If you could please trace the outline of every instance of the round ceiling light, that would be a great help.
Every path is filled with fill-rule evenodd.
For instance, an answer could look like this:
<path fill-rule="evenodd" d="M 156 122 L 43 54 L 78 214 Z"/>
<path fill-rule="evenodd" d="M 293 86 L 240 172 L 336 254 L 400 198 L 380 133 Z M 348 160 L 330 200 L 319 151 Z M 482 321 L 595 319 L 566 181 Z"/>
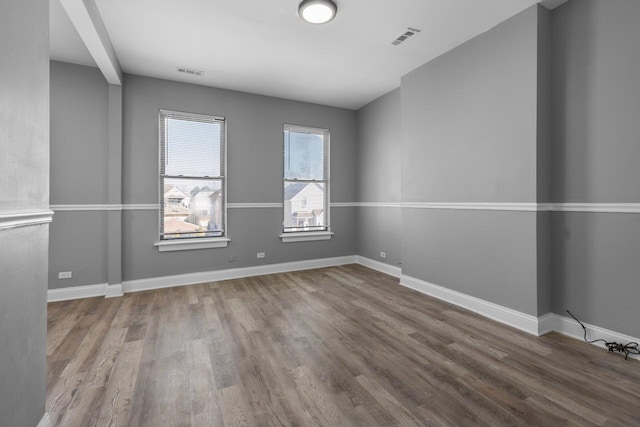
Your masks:
<path fill-rule="evenodd" d="M 313 24 L 323 24 L 333 20 L 337 12 L 337 5 L 331 0 L 303 0 L 299 5 L 298 10 L 299 16 L 306 21 Z"/>

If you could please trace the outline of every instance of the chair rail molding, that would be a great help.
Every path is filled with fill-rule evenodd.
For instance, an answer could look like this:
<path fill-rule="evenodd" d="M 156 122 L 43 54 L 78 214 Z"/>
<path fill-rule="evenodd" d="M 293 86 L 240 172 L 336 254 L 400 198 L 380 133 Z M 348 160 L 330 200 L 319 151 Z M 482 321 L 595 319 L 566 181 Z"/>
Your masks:
<path fill-rule="evenodd" d="M 0 230 L 21 227 L 39 225 L 49 223 L 51 223 L 54 212 L 48 209 L 22 209 L 20 210 L 0 210 Z"/>

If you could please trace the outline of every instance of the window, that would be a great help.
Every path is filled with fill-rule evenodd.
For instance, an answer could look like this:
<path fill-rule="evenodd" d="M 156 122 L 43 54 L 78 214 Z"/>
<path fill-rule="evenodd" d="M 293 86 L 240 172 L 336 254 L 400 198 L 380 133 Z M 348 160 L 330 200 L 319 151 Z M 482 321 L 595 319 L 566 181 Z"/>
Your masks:
<path fill-rule="evenodd" d="M 283 241 L 287 234 L 300 233 L 306 233 L 318 236 L 323 235 L 322 239 L 329 238 L 329 170 L 328 166 L 329 140 L 329 130 L 290 125 L 284 125 L 284 204 Z M 305 239 L 306 240 L 320 240 L 318 239 Z"/>
<path fill-rule="evenodd" d="M 225 118 L 197 114 L 160 110 L 160 241 L 158 245 L 161 250 L 171 250 L 194 249 L 198 247 L 182 247 L 175 244 L 189 240 L 196 240 L 201 247 L 226 246 L 225 229 L 226 198 L 225 169 Z M 203 240 L 207 240 L 212 243 L 225 241 L 223 245 L 214 244 L 202 246 Z"/>

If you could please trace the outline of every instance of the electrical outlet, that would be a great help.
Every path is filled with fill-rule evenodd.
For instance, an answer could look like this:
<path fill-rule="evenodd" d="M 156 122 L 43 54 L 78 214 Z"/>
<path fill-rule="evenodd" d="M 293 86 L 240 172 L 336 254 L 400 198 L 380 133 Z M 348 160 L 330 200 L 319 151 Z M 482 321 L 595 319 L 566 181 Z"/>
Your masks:
<path fill-rule="evenodd" d="M 72 278 L 72 272 L 59 272 L 58 277 L 60 279 L 68 279 Z"/>
<path fill-rule="evenodd" d="M 385 257 L 386 259 L 386 253 L 384 252 L 380 252 L 380 257 L 384 259 Z"/>
<path fill-rule="evenodd" d="M 234 256 L 229 256 L 228 258 L 228 262 L 236 262 L 238 258 L 237 255 L 232 255 Z"/>
<path fill-rule="evenodd" d="M 258 252 L 257 254 L 257 258 L 265 258 L 265 252 Z"/>

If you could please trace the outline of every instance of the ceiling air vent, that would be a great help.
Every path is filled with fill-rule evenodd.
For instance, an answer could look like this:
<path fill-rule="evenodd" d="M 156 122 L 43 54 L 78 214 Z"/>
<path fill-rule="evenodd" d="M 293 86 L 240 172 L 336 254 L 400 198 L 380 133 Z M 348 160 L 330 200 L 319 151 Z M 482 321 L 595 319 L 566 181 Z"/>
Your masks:
<path fill-rule="evenodd" d="M 414 36 L 415 34 L 420 32 L 420 30 L 419 29 L 411 28 L 409 27 L 405 32 L 394 40 L 391 44 L 396 46 L 401 44 L 402 43 L 410 37 Z"/>
<path fill-rule="evenodd" d="M 184 74 L 196 76 L 201 76 L 203 75 L 203 71 L 192 69 L 181 67 L 177 67 L 177 71 Z"/>

